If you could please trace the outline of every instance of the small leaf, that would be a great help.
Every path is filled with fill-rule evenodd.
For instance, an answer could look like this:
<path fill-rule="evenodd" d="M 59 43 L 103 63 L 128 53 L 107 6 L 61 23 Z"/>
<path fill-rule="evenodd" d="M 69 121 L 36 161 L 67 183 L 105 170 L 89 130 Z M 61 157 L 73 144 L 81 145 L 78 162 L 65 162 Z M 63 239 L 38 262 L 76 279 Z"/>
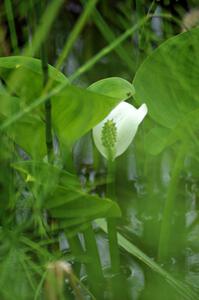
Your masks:
<path fill-rule="evenodd" d="M 125 100 L 129 98 L 135 94 L 135 90 L 133 84 L 132 84 L 124 79 L 117 77 L 109 77 L 111 78 L 106 78 L 98 81 L 89 86 L 88 90 L 94 91 L 94 92 L 108 96 L 118 98 L 121 100 Z"/>

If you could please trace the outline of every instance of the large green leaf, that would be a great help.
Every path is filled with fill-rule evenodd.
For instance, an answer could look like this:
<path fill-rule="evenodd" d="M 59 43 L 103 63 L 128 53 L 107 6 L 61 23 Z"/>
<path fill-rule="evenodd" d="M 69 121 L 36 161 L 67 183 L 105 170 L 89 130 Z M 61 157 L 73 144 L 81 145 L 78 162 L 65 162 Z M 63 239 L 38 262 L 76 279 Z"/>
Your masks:
<path fill-rule="evenodd" d="M 105 198 L 101 198 L 96 195 L 92 195 L 82 190 L 80 185 L 76 176 L 50 164 L 42 162 L 28 161 L 23 161 L 13 164 L 14 167 L 23 174 L 24 178 L 29 185 L 36 199 L 41 194 L 43 198 L 41 207 L 47 209 L 51 216 L 51 217 L 56 218 L 60 227 L 68 227 L 76 225 L 80 225 L 97 218 L 108 217 L 120 217 L 121 213 L 117 204 L 112 200 Z"/>
<path fill-rule="evenodd" d="M 20 70 L 20 74 L 22 74 L 22 70 L 24 70 L 24 75 L 28 73 L 25 72 L 30 72 L 30 74 L 33 72 L 37 74 L 39 78 L 41 74 L 42 76 L 41 60 L 39 59 L 23 56 L 11 56 L 9 57 L 1 57 L 0 60 L 0 67 L 2 74 L 10 75 L 13 70 L 14 69 L 16 73 Z M 49 77 L 55 80 L 55 81 L 62 82 L 67 80 L 63 73 L 62 73 L 50 65 L 49 66 L 49 71 L 48 69 L 49 75 Z M 25 75 L 24 77 L 26 80 Z"/>
<path fill-rule="evenodd" d="M 20 119 L 15 125 L 10 128 L 9 133 L 8 131 L 10 138 L 11 136 L 15 143 L 19 145 L 30 157 L 40 159 L 38 158 L 43 158 L 46 154 L 45 132 L 45 129 L 43 121 L 39 117 L 32 114 L 27 115 Z"/>
<path fill-rule="evenodd" d="M 155 122 L 162 126 L 172 130 L 181 126 L 184 130 L 186 126 L 184 122 L 188 114 L 198 109 L 199 107 L 199 87 L 198 83 L 199 65 L 199 57 L 198 53 L 199 43 L 199 27 L 188 32 L 179 35 L 170 39 L 164 43 L 149 56 L 140 67 L 134 79 L 134 84 L 136 92 L 135 97 L 136 101 L 141 104 L 144 101 L 147 105 L 149 110 L 149 114 Z M 165 139 L 163 131 L 157 129 L 155 134 L 158 135 L 158 130 L 160 134 L 159 137 L 165 145 Z M 192 127 L 192 121 L 190 120 L 189 126 Z M 160 148 L 164 148 L 163 144 Z"/>
<path fill-rule="evenodd" d="M 16 113 L 19 109 L 19 101 L 18 97 L 11 96 L 3 86 L 2 84 L 0 87 L 0 99 L 1 97 L 0 106 L 0 114 L 5 117 L 7 117 L 12 115 L 12 113 Z"/>
<path fill-rule="evenodd" d="M 19 56 L 12 56 L 8 57 L 0 57 L 0 78 L 3 79 L 7 86 L 10 91 L 20 97 L 23 101 L 27 103 L 31 101 L 40 96 L 43 88 L 43 76 L 42 69 L 41 60 L 29 57 Z M 49 78 L 53 79 L 54 83 L 53 84 L 54 87 L 58 83 L 62 83 L 68 81 L 66 77 L 60 72 L 51 66 L 49 65 L 48 71 L 49 73 Z"/>
<path fill-rule="evenodd" d="M 188 143 L 189 141 L 189 145 L 191 148 L 193 144 L 197 145 L 198 148 L 199 144 L 197 136 L 197 133 L 199 125 L 199 120 L 198 116 L 199 112 L 199 108 L 198 108 L 186 114 L 186 116 L 175 126 L 173 130 L 167 128 L 162 126 L 157 126 L 151 129 L 148 133 L 145 138 L 145 146 L 148 152 L 149 152 L 154 155 L 159 154 L 164 148 L 169 146 L 173 144 L 177 141 L 181 141 L 185 139 Z"/>
<path fill-rule="evenodd" d="M 3 121 L 7 118 L 12 118 L 13 115 L 24 109 L 27 104 L 41 95 L 43 87 L 43 79 L 41 63 L 40 59 L 34 59 L 29 57 L 17 56 L 13 56 L 9 57 L 4 57 L 0 58 L 0 77 L 6 83 L 6 87 L 1 86 L 0 93 L 1 98 L 0 105 L 0 113 L 3 117 Z M 38 111 L 24 116 L 11 126 L 7 132 L 8 135 L 13 138 L 14 142 L 20 146 L 23 150 L 32 157 L 38 158 L 42 158 L 46 155 L 45 132 L 45 125 L 41 117 L 43 113 L 38 114 Z M 66 77 L 60 72 L 51 66 L 49 66 L 49 77 L 54 80 L 52 87 L 59 83 L 68 82 Z"/>
<path fill-rule="evenodd" d="M 14 126 L 11 126 L 7 132 L 7 135 L 14 140 L 15 144 L 19 145 L 27 154 L 33 157 L 38 158 L 43 158 L 46 153 L 45 134 L 45 130 L 44 123 L 39 116 L 31 113 L 28 116 L 26 115 L 21 118 Z M 11 116 L 15 113 L 20 110 L 20 98 L 12 96 L 7 92 L 5 88 L 1 87 L 0 90 L 0 95 L 1 99 L 0 104 L 0 124 L 7 118 Z M 39 147 L 37 146 L 39 141 Z"/>
<path fill-rule="evenodd" d="M 128 98 L 133 95 L 134 91 L 133 85 L 123 79 L 117 77 L 105 79 L 93 84 L 88 90 L 83 89 L 70 85 L 65 76 L 49 65 L 49 77 L 54 80 L 53 83 L 54 83 L 53 87 L 59 83 L 63 87 L 55 89 L 58 91 L 51 97 L 52 109 L 52 116 L 53 126 L 62 144 L 67 144 L 72 145 L 74 141 L 83 135 L 104 118 L 120 101 Z M 0 77 L 3 78 L 10 90 L 23 101 L 20 103 L 20 107 L 23 111 L 24 106 L 31 102 L 33 102 L 41 95 L 42 89 L 42 74 L 41 61 L 32 58 L 22 57 L 9 57 L 0 59 Z M 38 113 L 38 110 L 34 112 L 38 114 Z M 38 140 L 38 144 L 42 141 Z M 28 142 L 31 142 L 30 138 Z"/>

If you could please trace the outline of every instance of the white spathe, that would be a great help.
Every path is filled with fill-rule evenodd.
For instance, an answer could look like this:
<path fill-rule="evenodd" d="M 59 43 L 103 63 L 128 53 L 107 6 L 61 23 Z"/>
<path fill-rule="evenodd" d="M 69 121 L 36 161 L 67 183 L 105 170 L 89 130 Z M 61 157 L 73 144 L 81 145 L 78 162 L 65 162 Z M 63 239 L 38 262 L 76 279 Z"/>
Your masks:
<path fill-rule="evenodd" d="M 102 138 L 102 129 L 105 123 L 109 120 L 113 120 L 116 126 L 117 130 L 117 134 L 115 148 L 115 154 L 114 158 L 122 154 L 128 147 L 131 143 L 137 131 L 139 125 L 142 121 L 146 115 L 148 110 L 146 104 L 142 104 L 138 110 L 132 105 L 126 102 L 120 102 L 109 114 L 106 118 L 93 128 L 93 138 L 96 146 L 100 153 L 107 159 L 107 149 L 103 146 L 101 136 Z"/>

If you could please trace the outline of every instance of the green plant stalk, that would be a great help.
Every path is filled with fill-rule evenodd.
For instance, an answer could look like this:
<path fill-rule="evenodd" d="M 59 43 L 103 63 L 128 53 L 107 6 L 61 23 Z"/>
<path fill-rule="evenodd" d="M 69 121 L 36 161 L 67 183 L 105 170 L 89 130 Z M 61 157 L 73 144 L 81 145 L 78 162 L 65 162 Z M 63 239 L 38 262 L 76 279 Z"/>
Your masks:
<path fill-rule="evenodd" d="M 5 201 L 3 205 L 1 203 L 3 209 L 7 209 L 8 212 L 9 210 L 9 218 L 4 219 L 3 217 L 2 219 L 2 223 L 7 222 L 13 222 L 15 218 L 16 193 L 15 178 L 15 174 L 14 170 L 11 166 L 12 164 L 15 160 L 15 145 L 13 140 L 9 138 L 6 134 L 2 133 L 0 135 L 1 144 L 0 153 L 0 160 L 1 170 L 6 170 L 2 179 L 2 175 L 1 174 L 0 181 L 0 188 L 1 192 L 4 191 L 4 197 L 6 197 L 7 201 Z M 3 198 L 1 198 L 1 202 L 3 202 Z"/>
<path fill-rule="evenodd" d="M 146 24 L 145 24 L 139 29 L 138 34 L 138 40 L 139 46 L 138 44 L 140 50 L 144 50 L 147 43 L 147 40 L 148 38 L 146 34 L 147 31 L 145 31 Z M 138 12 L 137 15 L 138 19 L 142 18 L 144 15 L 145 14 L 144 9 L 144 5 L 140 0 L 136 0 L 136 7 L 138 8 Z M 146 16 L 149 16 L 154 8 L 155 11 L 155 6 L 157 6 L 157 3 L 156 5 L 155 0 L 153 0 L 150 5 Z M 136 8 L 136 11 L 137 13 L 137 10 Z M 139 53 L 138 54 L 139 56 Z"/>
<path fill-rule="evenodd" d="M 45 109 L 46 131 L 46 143 L 48 160 L 50 163 L 53 159 L 53 146 L 52 127 L 51 106 L 51 100 L 52 99 L 48 98 L 45 103 Z M 47 58 L 46 47 L 44 46 L 43 45 L 41 53 L 42 61 L 42 68 L 44 77 L 43 82 L 44 86 L 46 86 L 48 79 L 48 67 Z"/>
<path fill-rule="evenodd" d="M 17 35 L 16 31 L 14 18 L 12 6 L 11 0 L 6 0 L 4 1 L 5 7 L 7 18 L 10 34 L 12 48 L 15 54 L 19 52 L 18 49 L 18 42 Z"/>
<path fill-rule="evenodd" d="M 30 0 L 29 3 L 29 7 L 28 5 L 29 10 L 28 15 L 30 18 L 30 25 L 31 25 L 33 29 L 33 33 L 37 32 L 36 31 L 37 25 L 36 17 L 35 8 L 35 4 L 36 4 L 34 0 Z"/>
<path fill-rule="evenodd" d="M 68 38 L 65 44 L 61 54 L 57 62 L 56 67 L 58 69 L 60 69 L 64 61 L 67 58 L 70 51 L 79 35 L 85 24 L 90 14 L 94 8 L 98 0 L 89 0 L 88 2 L 87 0 L 86 6 L 83 12 L 75 25 Z"/>
<path fill-rule="evenodd" d="M 87 272 L 88 282 L 91 292 L 95 295 L 96 299 L 100 299 L 101 296 L 103 292 L 102 288 L 104 284 L 104 280 L 101 263 L 97 245 L 93 229 L 91 223 L 90 225 L 89 223 L 87 228 L 84 232 L 84 238 L 85 244 L 86 254 L 89 258 L 89 260 L 87 264 L 86 265 Z"/>
<path fill-rule="evenodd" d="M 84 236 L 85 244 L 88 256 L 93 258 L 91 263 L 87 263 L 87 272 L 89 284 L 93 293 L 100 296 L 102 284 L 104 280 L 103 275 L 100 259 L 96 242 L 91 223 L 88 227 L 84 232 Z M 62 66 L 64 61 L 68 56 L 68 55 L 86 22 L 90 14 L 94 8 L 98 0 L 89 0 L 83 12 L 75 25 L 68 38 L 60 56 L 55 67 L 59 70 Z M 75 241 L 77 237 L 69 238 L 69 243 L 72 251 L 77 254 L 79 253 L 79 248 L 77 244 L 77 240 Z M 51 82 L 49 82 L 47 87 L 51 87 Z"/>
<path fill-rule="evenodd" d="M 117 47 L 125 40 L 130 36 L 142 26 L 148 21 L 149 17 L 146 18 L 146 17 L 132 27 L 125 31 L 122 35 L 117 38 L 111 43 L 107 46 L 105 47 L 95 55 L 82 66 L 75 71 L 69 78 L 70 81 L 72 81 L 87 71 L 97 62 L 103 57 L 105 56 Z"/>
<path fill-rule="evenodd" d="M 103 274 L 100 258 L 97 245 L 95 238 L 94 232 L 91 224 L 88 224 L 88 227 L 84 230 L 83 234 L 84 238 L 86 255 L 89 259 L 88 263 L 86 263 L 86 268 L 88 280 L 88 284 L 90 288 L 92 294 L 94 294 L 97 298 L 98 299 L 101 295 L 102 291 L 102 287 L 104 283 L 104 279 Z M 74 256 L 78 258 L 84 254 L 78 235 L 76 235 L 71 237 L 67 237 L 70 248 L 71 251 Z M 79 273 L 78 266 L 76 264 L 74 270 L 77 275 Z"/>
<path fill-rule="evenodd" d="M 9 171 L 10 169 L 9 183 L 9 202 L 10 216 L 14 217 L 13 216 L 13 212 L 15 215 L 16 197 L 15 191 L 16 187 L 16 183 L 15 172 L 13 168 L 11 168 L 11 164 L 15 161 L 16 157 L 15 156 L 15 144 L 13 140 L 8 139 L 8 143 L 10 146 L 10 161 L 8 167 Z"/>
<path fill-rule="evenodd" d="M 52 127 L 51 107 L 51 99 L 49 98 L 47 98 L 45 102 L 45 117 L 46 123 L 45 132 L 46 140 L 47 154 L 48 160 L 50 163 L 53 159 L 53 146 Z M 47 46 L 47 42 L 45 38 L 44 40 L 41 47 L 41 59 L 42 63 L 43 79 L 43 84 L 44 90 L 49 78 L 48 71 L 48 59 Z M 43 2 L 39 4 L 40 8 L 39 6 L 40 11 L 39 14 L 45 10 L 46 1 L 44 0 Z"/>
<path fill-rule="evenodd" d="M 100 31 L 107 42 L 111 43 L 112 41 L 116 39 L 116 37 L 114 33 L 110 28 L 98 11 L 97 9 L 94 9 L 92 14 L 93 20 Z M 134 62 L 126 50 L 120 44 L 115 50 L 115 51 L 120 58 L 124 61 L 130 70 L 134 72 Z"/>
<path fill-rule="evenodd" d="M 83 65 L 74 72 L 69 78 L 70 82 L 74 80 L 81 75 L 86 72 L 103 57 L 110 53 L 112 51 L 116 49 L 120 44 L 144 25 L 152 18 L 155 17 L 161 17 L 167 19 L 172 20 L 177 24 L 180 26 L 181 24 L 179 20 L 169 14 L 148 14 L 144 17 L 138 22 L 135 25 L 128 29 L 111 43 L 107 46 L 105 47 L 90 59 Z"/>
<path fill-rule="evenodd" d="M 82 30 L 88 18 L 95 6 L 98 0 L 89 0 L 87 3 L 85 8 L 83 12 L 79 18 L 73 29 L 70 34 L 65 44 L 57 62 L 55 66 L 55 68 L 60 69 L 67 58 L 74 44 Z M 48 92 L 52 85 L 52 80 L 49 80 L 49 81 L 46 87 L 46 92 Z"/>
<path fill-rule="evenodd" d="M 117 236 L 117 222 L 116 218 L 109 218 L 111 219 L 107 219 L 107 224 L 109 243 L 110 254 L 111 264 L 111 271 L 113 275 L 119 274 L 120 272 L 120 259 L 118 243 Z M 115 165 L 113 160 L 108 159 L 107 172 L 107 195 L 110 199 L 115 200 Z"/>
<path fill-rule="evenodd" d="M 110 256 L 111 262 L 111 271 L 114 275 L 116 274 L 118 275 L 120 271 L 120 261 L 118 244 L 117 235 L 117 222 L 115 218 L 112 218 L 107 220 L 108 235 L 109 241 Z"/>
<path fill-rule="evenodd" d="M 180 298 L 178 299 L 194 300 L 198 299 L 197 293 L 193 291 L 193 289 L 185 283 L 180 281 L 181 280 L 176 279 L 168 272 L 164 269 L 156 262 L 151 258 L 148 256 L 141 250 L 130 241 L 124 237 L 124 236 L 119 233 L 118 234 L 118 241 L 120 246 L 126 251 L 134 257 L 135 257 L 140 261 L 150 268 L 151 270 L 155 272 L 159 275 L 172 287 L 176 290 L 180 296 Z M 96 222 L 101 229 L 105 232 L 107 233 L 107 229 L 106 222 L 102 219 L 98 220 L 96 220 Z"/>
<path fill-rule="evenodd" d="M 76 236 L 68 237 L 67 238 L 70 248 L 70 250 L 73 255 L 78 258 L 79 257 L 83 255 L 83 251 L 80 240 L 79 239 L 78 235 L 74 235 Z M 75 262 L 74 266 L 74 270 L 75 274 L 77 274 L 78 275 L 80 271 L 81 266 L 78 261 L 77 263 Z"/>
<path fill-rule="evenodd" d="M 181 147 L 180 151 L 179 151 L 173 168 L 171 180 L 168 188 L 168 192 L 167 196 L 163 213 L 162 223 L 161 228 L 159 241 L 158 252 L 158 259 L 160 262 L 164 262 L 168 257 L 168 252 L 170 245 L 171 223 L 172 218 L 173 214 L 174 206 L 175 201 L 177 192 L 177 188 L 179 181 L 180 174 L 183 167 L 185 157 L 187 149 L 187 146 L 185 142 Z"/>
<path fill-rule="evenodd" d="M 23 50 L 23 55 L 26 56 L 34 56 L 40 48 L 42 44 L 50 30 L 53 23 L 58 13 L 60 8 L 64 1 L 65 0 L 55 0 L 50 2 L 50 3 L 46 8 L 41 18 L 41 21 L 39 26 L 33 37 L 31 45 L 27 44 Z"/>
<path fill-rule="evenodd" d="M 108 43 L 110 43 L 114 41 L 117 37 L 113 31 L 111 30 L 109 26 L 101 15 L 96 8 L 95 10 L 94 8 L 93 15 L 93 20 L 103 36 Z M 119 47 L 115 48 L 115 51 L 118 55 L 126 64 L 132 71 L 134 71 L 134 67 L 133 66 L 134 62 L 130 55 L 129 54 L 125 49 L 123 46 L 119 45 L 117 46 Z"/>
<path fill-rule="evenodd" d="M 40 281 L 35 291 L 34 298 L 34 300 L 38 300 L 40 297 L 41 292 L 42 294 L 42 289 L 46 278 L 47 272 L 46 270 L 41 277 Z"/>
<path fill-rule="evenodd" d="M 141 0 L 137 0 L 135 1 L 136 9 L 136 13 L 137 17 L 136 15 L 137 21 L 138 21 L 143 18 L 143 17 L 145 14 L 145 6 L 144 8 L 143 1 Z M 138 51 L 141 47 L 142 48 L 143 45 L 142 44 L 143 40 L 140 30 L 138 30 Z"/>

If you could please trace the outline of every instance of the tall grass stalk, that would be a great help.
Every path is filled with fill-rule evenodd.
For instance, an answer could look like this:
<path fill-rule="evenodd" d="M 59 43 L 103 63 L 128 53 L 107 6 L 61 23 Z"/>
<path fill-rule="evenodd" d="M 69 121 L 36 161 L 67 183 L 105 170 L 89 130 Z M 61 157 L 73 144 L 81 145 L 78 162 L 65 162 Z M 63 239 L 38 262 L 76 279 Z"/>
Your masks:
<path fill-rule="evenodd" d="M 31 44 L 27 44 L 24 48 L 22 52 L 24 56 L 34 56 L 40 48 L 43 42 L 46 38 L 57 15 L 61 7 L 64 2 L 64 0 L 55 0 L 50 2 L 50 3 L 45 10 L 41 18 L 40 24 L 37 29 L 37 30 L 34 35 Z"/>
<path fill-rule="evenodd" d="M 7 18 L 10 34 L 11 43 L 13 51 L 16 55 L 19 51 L 18 46 L 18 40 L 15 26 L 15 22 L 14 17 L 12 4 L 11 0 L 5 0 L 4 2 Z"/>
<path fill-rule="evenodd" d="M 96 299 L 100 299 L 101 297 L 103 300 L 103 290 L 104 280 L 102 268 L 99 254 L 95 236 L 94 231 L 92 227 L 92 224 L 88 224 L 88 225 L 87 229 L 83 232 L 84 237 L 86 254 L 88 257 L 88 262 L 86 265 L 87 275 L 89 287 L 92 293 L 95 295 Z"/>
<path fill-rule="evenodd" d="M 89 16 L 94 8 L 98 0 L 89 0 L 85 5 L 84 11 L 83 12 L 76 23 L 68 37 L 66 41 L 62 51 L 54 68 L 61 69 L 62 66 L 64 62 L 67 58 L 74 44 L 82 30 L 85 25 L 87 21 Z M 52 80 L 49 80 L 47 85 L 46 87 L 46 91 L 47 93 L 50 89 L 52 85 Z"/>
<path fill-rule="evenodd" d="M 107 42 L 110 43 L 116 39 L 115 33 L 113 32 L 104 19 L 98 11 L 97 9 L 94 9 L 92 13 L 93 20 L 101 33 Z M 134 62 L 130 55 L 129 54 L 122 45 L 119 45 L 116 49 L 115 47 L 115 51 L 120 58 L 121 59 L 124 61 L 132 73 L 135 69 L 134 66 Z"/>
<path fill-rule="evenodd" d="M 79 35 L 85 24 L 90 14 L 94 8 L 98 0 L 90 0 L 86 2 L 85 8 L 83 12 L 79 18 L 73 29 L 69 35 L 69 36 L 67 40 L 56 64 L 56 68 L 59 69 L 60 69 L 63 64 L 64 60 L 66 60 L 70 51 Z"/>
<path fill-rule="evenodd" d="M 46 143 L 47 151 L 48 161 L 51 162 L 53 158 L 53 140 L 52 131 L 51 104 L 51 99 L 49 98 L 47 98 L 45 102 L 45 110 L 46 130 Z M 41 58 L 42 62 L 43 78 L 43 87 L 45 88 L 46 85 L 48 81 L 48 57 L 46 40 L 44 40 L 41 49 Z M 46 1 L 43 2 L 43 8 L 46 3 Z"/>
<path fill-rule="evenodd" d="M 158 259 L 160 262 L 164 262 L 168 257 L 168 252 L 170 245 L 171 226 L 172 226 L 173 211 L 175 207 L 175 202 L 178 189 L 178 185 L 180 177 L 180 174 L 182 170 L 186 153 L 187 151 L 187 144 L 183 143 L 177 155 L 176 160 L 174 165 L 170 182 L 168 189 L 168 191 L 164 209 L 163 213 L 162 222 L 159 241 L 158 252 Z"/>
<path fill-rule="evenodd" d="M 92 226 L 92 224 L 88 224 L 88 228 L 83 233 L 85 242 L 86 252 L 88 256 L 90 261 L 86 265 L 88 281 L 92 293 L 98 297 L 100 297 L 102 290 L 101 291 L 103 281 L 104 281 L 101 263 L 94 233 Z M 71 49 L 79 35 L 87 20 L 90 14 L 94 8 L 98 0 L 91 0 L 87 2 L 87 3 L 83 12 L 75 25 L 68 38 L 60 56 L 56 64 L 56 68 L 59 69 L 61 68 L 65 59 L 67 59 L 69 53 Z M 70 238 L 70 244 L 74 246 L 78 243 L 73 243 Z M 47 91 L 51 86 L 51 80 L 48 84 Z M 80 250 L 75 247 L 75 252 Z"/>
<path fill-rule="evenodd" d="M 71 82 L 73 81 L 84 73 L 90 70 L 97 62 L 101 60 L 101 58 L 109 54 L 111 51 L 116 50 L 119 45 L 123 43 L 126 39 L 132 35 L 149 21 L 151 18 L 156 17 L 161 17 L 170 20 L 174 22 L 181 27 L 182 23 L 179 19 L 174 17 L 169 14 L 153 14 L 149 13 L 140 20 L 134 25 L 128 29 L 121 35 L 110 43 L 95 55 L 79 68 L 68 78 Z"/>
<path fill-rule="evenodd" d="M 47 152 L 48 160 L 49 162 L 53 162 L 54 155 L 53 146 L 52 124 L 51 107 L 51 101 L 50 97 L 48 97 L 45 102 L 45 109 L 46 129 L 46 140 Z M 49 79 L 48 74 L 48 57 L 47 46 L 47 42 L 45 39 L 42 44 L 41 51 L 42 68 L 43 72 L 43 81 L 44 91 L 45 93 L 45 88 L 47 84 Z M 74 236 L 69 239 L 68 240 L 70 247 L 72 253 L 76 256 L 78 256 L 82 254 L 82 249 L 80 241 L 78 236 Z M 46 1 L 44 1 L 40 6 L 40 10 L 42 11 L 45 9 Z"/>
<path fill-rule="evenodd" d="M 74 235 L 76 236 L 67 236 L 67 238 L 69 245 L 71 253 L 74 255 L 77 261 L 77 262 L 75 261 L 73 268 L 76 275 L 77 273 L 77 276 L 80 272 L 81 266 L 78 261 L 78 258 L 83 255 L 83 249 L 78 235 Z"/>

